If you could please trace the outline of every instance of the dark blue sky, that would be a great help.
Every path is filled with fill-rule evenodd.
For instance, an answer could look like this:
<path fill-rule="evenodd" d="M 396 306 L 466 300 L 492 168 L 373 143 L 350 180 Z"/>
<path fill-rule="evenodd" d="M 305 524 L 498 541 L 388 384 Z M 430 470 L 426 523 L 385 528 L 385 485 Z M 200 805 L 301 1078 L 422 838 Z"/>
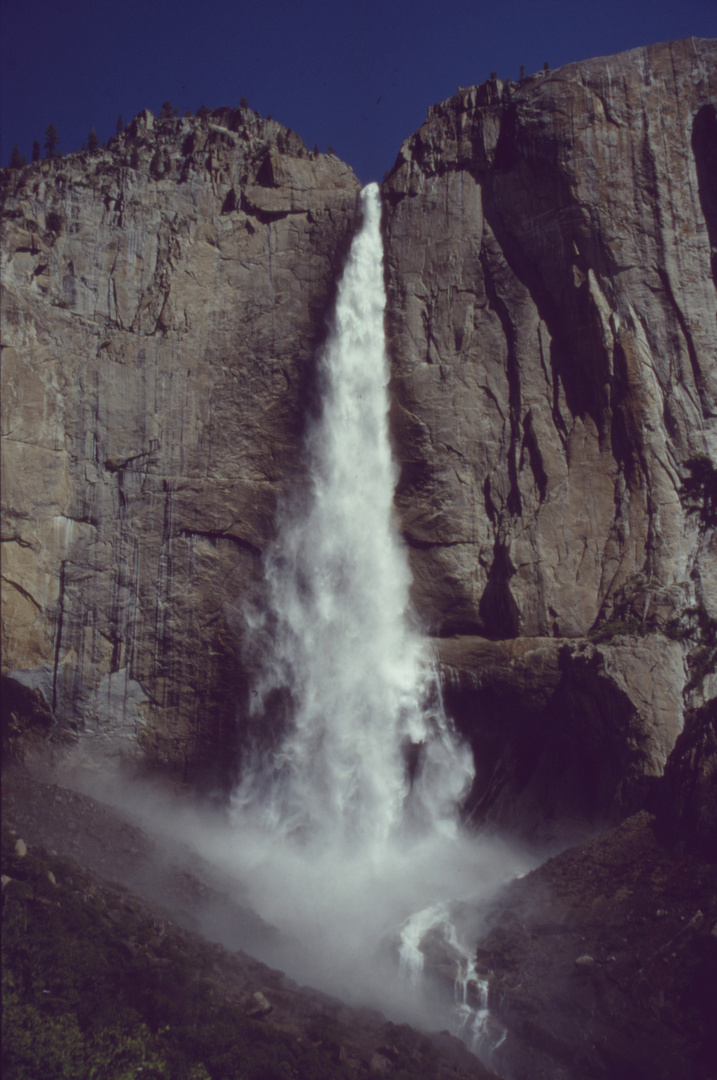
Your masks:
<path fill-rule="evenodd" d="M 56 124 L 63 153 L 77 150 L 94 125 L 102 141 L 114 133 L 118 114 L 127 122 L 144 106 L 157 113 L 166 99 L 183 110 L 237 104 L 244 95 L 253 108 L 295 129 L 310 146 L 333 147 L 364 182 L 379 178 L 393 162 L 401 142 L 422 123 L 429 105 L 451 95 L 459 86 L 482 82 L 494 69 L 500 77 L 517 78 L 522 64 L 530 74 L 548 61 L 553 67 L 654 42 L 689 36 L 717 37 L 717 0 L 594 0 L 586 5 L 567 0 L 359 0 L 125 0 L 2 0 L 0 7 L 1 114 L 0 163 L 7 165 L 14 142 L 29 159 L 34 138 L 43 143 L 48 122 Z"/>

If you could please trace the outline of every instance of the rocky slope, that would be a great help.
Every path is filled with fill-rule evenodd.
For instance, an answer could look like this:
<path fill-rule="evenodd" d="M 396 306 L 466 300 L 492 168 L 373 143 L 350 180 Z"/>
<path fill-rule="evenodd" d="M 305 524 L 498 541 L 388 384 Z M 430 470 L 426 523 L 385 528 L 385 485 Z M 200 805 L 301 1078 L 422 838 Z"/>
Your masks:
<path fill-rule="evenodd" d="M 54 713 L 132 755 L 140 748 L 153 761 L 195 775 L 205 763 L 230 758 L 236 711 L 243 690 L 237 636 L 244 598 L 261 576 L 260 553 L 272 533 L 276 498 L 283 484 L 298 479 L 298 447 L 313 381 L 313 361 L 338 272 L 355 225 L 359 185 L 349 168 L 337 159 L 308 152 L 300 138 L 277 123 L 244 110 L 221 110 L 203 118 L 157 119 L 145 111 L 107 149 L 41 162 L 4 176 L 3 273 L 3 670 L 41 690 Z"/>
<path fill-rule="evenodd" d="M 711 507 L 717 491 L 717 42 L 688 39 L 540 73 L 515 84 L 491 80 L 432 108 L 423 127 L 404 144 L 384 185 L 388 292 L 396 439 L 402 470 L 397 502 L 414 567 L 414 602 L 425 627 L 443 639 L 459 634 L 491 639 L 436 644 L 453 698 L 478 748 L 491 741 L 493 763 L 473 793 L 483 812 L 506 824 L 529 824 L 539 812 L 594 821 L 629 804 L 636 777 L 660 774 L 683 721 L 683 709 L 714 697 L 717 612 L 717 544 Z M 540 682 L 539 694 L 525 695 L 524 679 Z"/>
<path fill-rule="evenodd" d="M 19 775 L 4 777 L 2 858 L 3 948 L 3 1074 L 9 1076 L 67 1075 L 83 1079 L 98 1075 L 188 1076 L 193 1080 L 233 1080 L 237 1075 L 255 1080 L 283 1077 L 356 1080 L 384 1074 L 407 1080 L 500 1080 L 448 1032 L 431 1035 L 390 1021 L 371 1008 L 350 1008 L 325 994 L 302 986 L 235 948 L 229 951 L 216 942 L 232 936 L 228 916 L 242 920 L 242 909 L 211 889 L 181 863 L 158 874 L 151 843 L 144 833 L 90 798 Z M 219 931 L 213 915 L 209 940 L 195 929 L 210 905 L 218 900 L 226 905 L 227 924 Z"/>

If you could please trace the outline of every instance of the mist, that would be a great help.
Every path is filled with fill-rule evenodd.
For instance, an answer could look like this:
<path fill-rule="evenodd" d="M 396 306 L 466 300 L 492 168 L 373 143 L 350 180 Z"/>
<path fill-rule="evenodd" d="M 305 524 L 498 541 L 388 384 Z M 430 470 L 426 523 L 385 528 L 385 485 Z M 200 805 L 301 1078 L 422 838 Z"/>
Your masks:
<path fill-rule="evenodd" d="M 504 884 L 539 864 L 540 855 L 502 839 L 471 833 L 457 824 L 453 833 L 397 837 L 367 858 L 366 850 L 317 837 L 309 840 L 277 834 L 252 821 L 249 812 L 201 804 L 159 782 L 100 766 L 95 759 L 90 769 L 65 766 L 64 782 L 112 806 L 156 842 L 153 863 L 141 866 L 142 892 L 172 909 L 177 904 L 165 891 L 168 870 L 187 872 L 209 888 L 187 913 L 195 930 L 230 949 L 239 948 L 296 980 L 355 1006 L 375 1008 L 396 1022 L 407 1022 L 429 1030 L 450 1030 L 480 1053 L 481 991 L 470 968 L 487 910 Z"/>

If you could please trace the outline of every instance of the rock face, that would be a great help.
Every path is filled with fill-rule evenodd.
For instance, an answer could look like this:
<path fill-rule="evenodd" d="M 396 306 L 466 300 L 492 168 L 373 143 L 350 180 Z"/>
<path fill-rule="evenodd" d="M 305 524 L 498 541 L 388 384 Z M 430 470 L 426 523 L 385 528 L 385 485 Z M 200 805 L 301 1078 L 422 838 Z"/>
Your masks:
<path fill-rule="evenodd" d="M 513 85 L 495 80 L 466 90 L 430 110 L 426 123 L 403 146 L 383 189 L 386 206 L 386 271 L 396 439 L 402 469 L 397 501 L 414 571 L 414 604 L 424 626 L 441 639 L 457 634 L 493 639 L 494 675 L 479 674 L 482 698 L 468 701 L 476 685 L 475 664 L 463 665 L 454 644 L 438 642 L 449 685 L 461 693 L 461 724 L 477 744 L 492 739 L 494 756 L 511 776 L 503 781 L 491 767 L 476 800 L 506 822 L 498 802 L 512 803 L 511 819 L 535 817 L 561 761 L 566 783 L 591 802 L 588 818 L 610 813 L 630 773 L 659 774 L 682 724 L 683 695 L 695 706 L 716 694 L 717 554 L 712 500 L 717 479 L 717 42 L 690 39 L 540 73 Z M 618 758 L 596 779 L 586 758 L 572 755 L 605 743 Z M 538 698 L 522 684 L 549 668 Z M 486 728 L 481 710 L 490 696 L 501 705 Z M 525 791 L 521 810 L 513 796 Z"/>
<path fill-rule="evenodd" d="M 479 970 L 489 984 L 489 1006 L 505 1037 L 493 1056 L 498 1073 L 519 1080 L 590 1080 L 605 1076 L 637 1080 L 668 1080 L 686 1076 L 708 1080 L 713 1076 L 717 1040 L 714 1028 L 714 987 L 717 976 L 717 936 L 713 930 L 717 916 L 717 864 L 703 862 L 691 855 L 675 858 L 657 843 L 652 818 L 643 811 L 596 839 L 565 852 L 506 888 L 488 919 L 489 927 L 478 948 Z"/>
<path fill-rule="evenodd" d="M 341 261 L 355 226 L 359 185 L 349 168 L 334 158 L 310 153 L 296 135 L 246 109 L 218 111 L 203 118 L 161 119 L 144 112 L 108 149 L 40 163 L 4 176 L 3 275 L 3 670 L 42 692 L 54 713 L 135 752 L 138 744 L 153 761 L 195 773 L 214 754 L 227 759 L 242 689 L 236 634 L 243 597 L 261 575 L 260 552 L 272 534 L 275 503 L 282 484 L 297 477 L 297 449 L 312 387 L 313 360 Z"/>
<path fill-rule="evenodd" d="M 424 126 L 404 144 L 383 186 L 393 433 L 401 470 L 396 505 L 414 569 L 414 610 L 434 640 L 449 707 L 474 747 L 479 768 L 467 810 L 479 820 L 542 837 L 624 816 L 642 804 L 682 729 L 685 708 L 697 714 L 717 691 L 717 43 L 690 39 L 537 74 L 514 85 L 492 80 L 432 108 Z M 240 644 L 244 602 L 261 588 L 261 554 L 273 533 L 277 499 L 286 485 L 301 486 L 300 439 L 313 399 L 313 361 L 336 279 L 356 221 L 358 182 L 338 159 L 309 153 L 295 134 L 244 109 L 182 119 L 139 116 L 109 148 L 4 173 L 3 358 L 3 671 L 42 695 L 56 716 L 185 774 L 235 759 L 245 683 Z"/>

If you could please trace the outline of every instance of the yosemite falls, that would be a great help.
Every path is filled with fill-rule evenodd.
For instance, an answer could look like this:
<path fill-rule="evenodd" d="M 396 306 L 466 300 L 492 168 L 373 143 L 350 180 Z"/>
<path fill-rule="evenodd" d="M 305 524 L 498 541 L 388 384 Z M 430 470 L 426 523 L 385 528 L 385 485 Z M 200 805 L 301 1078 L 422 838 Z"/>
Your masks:
<path fill-rule="evenodd" d="M 472 779 L 472 756 L 446 719 L 427 647 L 410 621 L 408 555 L 396 532 L 392 503 L 396 477 L 388 431 L 388 370 L 383 327 L 384 296 L 379 188 L 372 184 L 362 192 L 363 218 L 341 281 L 329 337 L 320 357 L 321 413 L 307 436 L 311 489 L 303 507 L 288 505 L 266 564 L 271 605 L 248 612 L 250 643 L 264 663 L 252 696 L 258 732 L 285 726 L 275 746 L 258 736 L 252 759 L 233 797 L 234 832 L 218 858 L 241 880 L 253 907 L 285 936 L 283 945 L 265 957 L 306 980 L 354 1001 L 375 1003 L 397 1016 L 459 1027 L 466 1022 L 465 987 L 472 964 L 470 943 L 462 945 L 456 931 L 453 903 L 491 890 L 507 873 L 506 851 L 463 834 L 457 808 Z M 424 937 L 428 937 L 461 988 L 453 1005 L 450 977 L 435 1001 L 422 979 Z"/>
<path fill-rule="evenodd" d="M 458 744 L 446 721 L 423 642 L 408 621 L 410 575 L 406 553 L 396 533 L 392 509 L 396 475 L 388 436 L 388 371 L 383 324 L 385 300 L 378 186 L 371 185 L 362 192 L 363 222 L 353 244 L 339 289 L 332 329 L 319 361 L 323 411 L 308 437 L 311 483 L 308 508 L 287 512 L 266 566 L 272 607 L 268 616 L 255 617 L 254 633 L 269 630 L 261 645 L 268 661 L 252 699 L 253 712 L 262 714 L 273 694 L 288 690 L 293 714 L 283 741 L 255 768 L 236 794 L 237 805 L 254 806 L 258 799 L 264 823 L 284 833 L 346 841 L 365 851 L 411 829 L 453 828 L 455 806 L 472 777 L 470 751 Z"/>

